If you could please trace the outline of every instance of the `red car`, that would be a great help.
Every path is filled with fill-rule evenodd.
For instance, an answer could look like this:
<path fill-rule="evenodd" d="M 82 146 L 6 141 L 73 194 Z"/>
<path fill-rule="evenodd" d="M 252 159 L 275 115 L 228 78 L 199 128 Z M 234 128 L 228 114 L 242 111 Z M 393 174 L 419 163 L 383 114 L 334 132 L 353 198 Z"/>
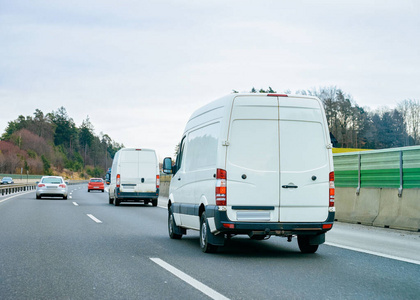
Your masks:
<path fill-rule="evenodd" d="M 91 178 L 88 184 L 88 192 L 90 192 L 92 190 L 99 190 L 103 192 L 104 192 L 104 183 L 103 179 L 99 178 Z"/>

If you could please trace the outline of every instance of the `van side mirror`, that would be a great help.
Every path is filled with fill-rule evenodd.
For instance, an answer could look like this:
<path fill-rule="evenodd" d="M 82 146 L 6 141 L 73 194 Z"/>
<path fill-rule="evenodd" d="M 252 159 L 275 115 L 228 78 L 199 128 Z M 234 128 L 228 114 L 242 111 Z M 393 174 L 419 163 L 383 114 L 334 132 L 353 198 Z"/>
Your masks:
<path fill-rule="evenodd" d="M 166 157 L 165 159 L 164 157 L 162 169 L 163 173 L 168 174 L 172 174 L 172 159 L 170 157 Z"/>

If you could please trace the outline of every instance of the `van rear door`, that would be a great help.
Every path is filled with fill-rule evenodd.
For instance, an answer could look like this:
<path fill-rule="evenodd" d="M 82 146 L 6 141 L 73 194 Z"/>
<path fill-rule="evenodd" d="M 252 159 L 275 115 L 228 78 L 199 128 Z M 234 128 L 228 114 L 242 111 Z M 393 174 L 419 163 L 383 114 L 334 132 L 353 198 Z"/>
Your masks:
<path fill-rule="evenodd" d="M 323 112 L 317 99 L 303 98 L 279 97 L 280 133 L 280 213 L 279 218 L 280 222 L 321 222 L 326 220 L 328 216 L 329 194 L 329 173 L 330 169 L 327 145 L 328 141 L 326 134 Z"/>
<path fill-rule="evenodd" d="M 147 193 L 156 192 L 156 177 L 157 159 L 154 151 L 137 149 L 133 149 L 131 150 L 122 152 L 120 165 L 121 173 L 121 181 L 122 191 L 126 192 Z"/>
<path fill-rule="evenodd" d="M 279 124 L 278 98 L 265 96 L 239 96 L 234 99 L 229 128 L 226 162 L 227 180 L 227 201 L 228 209 L 227 213 L 230 220 L 235 221 L 247 221 L 274 222 L 278 221 L 279 213 L 278 209 L 279 203 Z"/>

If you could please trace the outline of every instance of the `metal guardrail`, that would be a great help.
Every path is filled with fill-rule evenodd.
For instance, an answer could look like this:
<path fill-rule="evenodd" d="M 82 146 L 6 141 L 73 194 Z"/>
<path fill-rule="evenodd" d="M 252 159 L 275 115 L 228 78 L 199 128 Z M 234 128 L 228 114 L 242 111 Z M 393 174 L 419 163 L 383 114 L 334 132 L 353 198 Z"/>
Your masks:
<path fill-rule="evenodd" d="M 36 189 L 36 184 L 11 184 L 9 185 L 1 185 L 0 188 L 0 195 L 6 195 L 14 193 L 32 190 Z"/>

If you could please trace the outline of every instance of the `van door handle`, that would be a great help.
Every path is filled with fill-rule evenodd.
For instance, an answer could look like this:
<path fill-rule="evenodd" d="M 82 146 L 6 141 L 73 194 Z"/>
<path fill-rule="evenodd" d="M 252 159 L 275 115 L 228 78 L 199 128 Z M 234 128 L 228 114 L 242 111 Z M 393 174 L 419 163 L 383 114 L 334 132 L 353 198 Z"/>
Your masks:
<path fill-rule="evenodd" d="M 282 188 L 298 188 L 298 186 L 294 185 L 283 185 Z"/>
<path fill-rule="evenodd" d="M 178 180 L 180 181 L 181 179 L 179 176 Z"/>

